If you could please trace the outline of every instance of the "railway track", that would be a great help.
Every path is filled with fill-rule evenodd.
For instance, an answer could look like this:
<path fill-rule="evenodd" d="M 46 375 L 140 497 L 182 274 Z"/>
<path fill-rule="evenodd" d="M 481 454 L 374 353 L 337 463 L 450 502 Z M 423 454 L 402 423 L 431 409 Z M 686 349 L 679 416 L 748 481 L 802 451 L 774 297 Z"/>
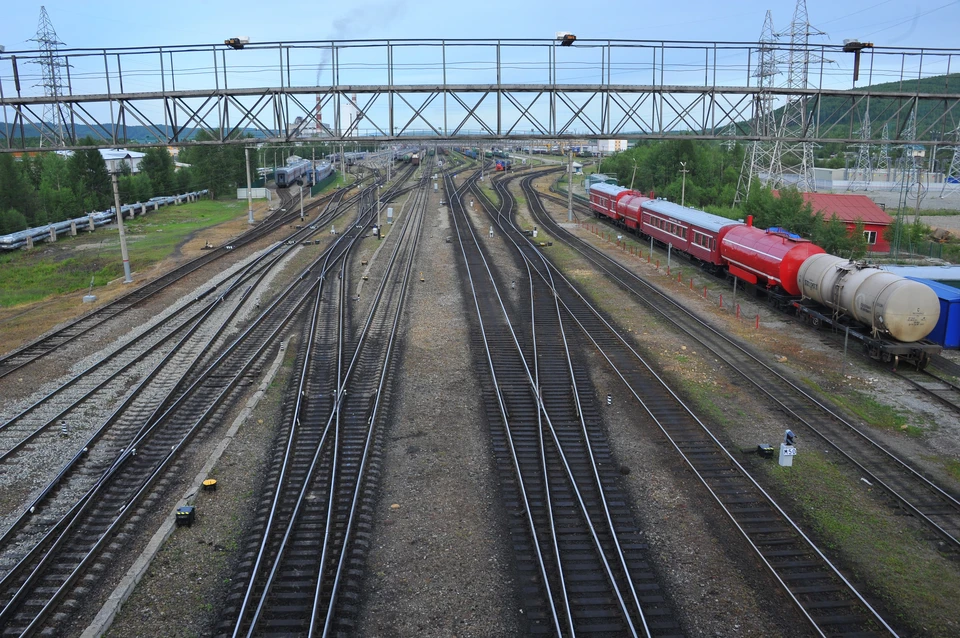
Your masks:
<path fill-rule="evenodd" d="M 676 618 L 647 560 L 646 545 L 623 496 L 584 367 L 569 349 L 563 316 L 549 287 L 529 278 L 528 304 L 512 310 L 504 300 L 508 296 L 491 263 L 449 176 L 445 182 L 457 232 L 468 293 L 474 307 L 472 346 L 478 363 L 493 449 L 501 476 L 501 491 L 512 521 L 512 535 L 528 633 L 562 635 L 597 633 L 604 635 L 664 636 L 678 633 Z"/>
<path fill-rule="evenodd" d="M 841 415 L 839 409 L 817 398 L 768 363 L 757 353 L 716 329 L 653 285 L 628 270 L 599 250 L 563 229 L 541 210 L 533 211 L 538 221 L 556 237 L 561 237 L 606 276 L 649 308 L 705 347 L 761 393 L 773 405 L 792 419 L 798 433 L 815 436 L 838 452 L 873 484 L 881 486 L 899 505 L 925 524 L 932 533 L 930 540 L 938 550 L 952 556 L 960 556 L 960 496 L 932 480 L 884 447 L 864 430 Z"/>
<path fill-rule="evenodd" d="M 935 400 L 955 413 L 960 415 L 960 387 L 951 379 L 949 374 L 941 372 L 928 365 L 923 371 L 908 367 L 899 368 L 894 372 L 897 376 L 911 385 L 918 391 Z"/>
<path fill-rule="evenodd" d="M 600 352 L 649 416 L 653 420 L 724 510 L 817 633 L 821 635 L 888 635 L 896 633 L 843 575 L 750 476 L 747 472 L 620 335 L 619 331 L 602 317 L 556 270 L 552 276 L 558 283 L 555 288 L 559 301 L 572 321 Z M 502 215 L 494 221 L 519 244 L 526 243 L 531 251 L 540 252 Z M 547 224 L 537 210 L 539 201 L 530 185 L 532 177 L 523 180 L 525 194 L 539 222 L 555 233 L 554 224 Z M 538 271 L 536 276 L 549 281 L 549 271 Z M 511 197 L 506 189 L 501 189 L 502 197 Z"/>
<path fill-rule="evenodd" d="M 286 326 L 293 321 L 316 284 L 307 269 L 258 316 L 233 342 L 218 351 L 205 370 L 166 381 L 166 398 L 132 411 L 120 438 L 120 454 L 104 454 L 99 465 L 90 464 L 84 478 L 76 471 L 72 475 L 93 484 L 86 489 L 71 489 L 61 476 L 46 490 L 44 502 L 25 513 L 32 520 L 16 526 L 5 538 L 7 545 L 31 548 L 0 582 L 0 624 L 7 635 L 30 634 L 43 629 L 51 620 L 56 623 L 83 596 L 76 583 L 83 577 L 97 578 L 134 533 L 128 518 L 158 499 L 169 476 L 175 475 L 180 453 L 189 447 L 190 441 L 210 423 L 218 422 L 236 396 L 244 393 L 251 370 L 258 369 Z M 195 355 L 192 363 L 197 364 L 202 358 Z M 372 201 L 372 191 L 365 198 Z"/>
<path fill-rule="evenodd" d="M 427 180 L 421 180 L 409 211 L 381 248 L 393 247 L 367 316 L 354 327 L 350 318 L 354 301 L 348 294 L 348 251 L 323 266 L 303 350 L 284 422 L 286 443 L 276 460 L 262 509 L 265 515 L 254 524 L 259 531 L 250 539 L 243 564 L 250 567 L 237 576 L 231 600 L 237 603 L 226 612 L 219 633 L 234 636 L 277 633 L 320 636 L 351 630 L 370 526 L 368 512 L 376 481 L 377 453 L 381 414 L 387 403 L 399 322 L 411 277 L 427 196 Z M 354 234 L 353 245 L 363 229 L 375 220 L 375 211 L 369 211 L 349 232 Z"/>

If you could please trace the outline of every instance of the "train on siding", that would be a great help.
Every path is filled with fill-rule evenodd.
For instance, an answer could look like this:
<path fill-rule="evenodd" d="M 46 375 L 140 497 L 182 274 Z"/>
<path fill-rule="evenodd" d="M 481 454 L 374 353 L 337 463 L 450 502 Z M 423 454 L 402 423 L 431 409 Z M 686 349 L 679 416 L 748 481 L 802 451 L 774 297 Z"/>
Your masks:
<path fill-rule="evenodd" d="M 512 163 L 510 160 L 504 159 L 499 159 L 496 161 L 495 170 L 498 171 L 508 171 L 511 169 Z"/>
<path fill-rule="evenodd" d="M 285 188 L 294 185 L 312 184 L 312 164 L 311 160 L 295 158 L 291 158 L 288 162 L 286 166 L 277 168 L 275 174 L 275 181 L 278 188 Z"/>
<path fill-rule="evenodd" d="M 939 300 L 930 287 L 884 271 L 864 263 L 830 255 L 810 241 L 780 228 L 760 229 L 753 226 L 751 218 L 740 222 L 669 202 L 629 189 L 600 182 L 590 187 L 590 206 L 595 215 L 682 253 L 705 270 L 744 282 L 780 309 L 791 311 L 816 327 L 830 326 L 843 331 L 860 342 L 871 357 L 886 362 L 907 361 L 922 369 L 932 355 L 940 351 L 940 345 L 923 340 L 936 326 L 940 312 Z"/>

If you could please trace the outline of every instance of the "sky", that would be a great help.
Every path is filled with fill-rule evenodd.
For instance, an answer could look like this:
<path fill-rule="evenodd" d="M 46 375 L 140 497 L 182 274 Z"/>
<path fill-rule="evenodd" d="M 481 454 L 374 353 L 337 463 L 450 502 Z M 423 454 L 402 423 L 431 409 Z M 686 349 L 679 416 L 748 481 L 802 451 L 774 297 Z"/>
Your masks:
<path fill-rule="evenodd" d="M 258 42 L 346 39 L 414 38 L 552 38 L 557 31 L 569 31 L 580 38 L 747 42 L 758 41 L 766 10 L 771 10 L 775 30 L 787 30 L 794 11 L 796 0 L 739 0 L 733 3 L 714 0 L 686 0 L 682 3 L 647 0 L 609 0 L 599 3 L 558 0 L 493 0 L 466 2 L 441 2 L 437 0 L 342 0 L 338 2 L 254 2 L 247 0 L 207 0 L 147 2 L 143 0 L 20 0 L 6 4 L 0 24 L 0 44 L 10 51 L 37 48 L 34 42 L 41 6 L 45 6 L 61 42 L 72 48 L 220 43 L 228 37 L 247 36 Z M 847 37 L 872 42 L 878 46 L 960 48 L 960 0 L 806 0 L 810 23 L 828 35 L 813 41 L 839 44 Z"/>

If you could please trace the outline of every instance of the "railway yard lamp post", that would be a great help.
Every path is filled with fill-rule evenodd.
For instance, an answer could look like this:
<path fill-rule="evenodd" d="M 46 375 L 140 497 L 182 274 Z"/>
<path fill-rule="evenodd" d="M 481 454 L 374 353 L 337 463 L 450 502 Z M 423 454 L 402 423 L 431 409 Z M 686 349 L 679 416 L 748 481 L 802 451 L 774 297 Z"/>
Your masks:
<path fill-rule="evenodd" d="M 111 174 L 117 220 L 118 226 L 124 277 L 123 283 L 128 284 L 133 282 L 131 275 L 122 215 L 121 211 L 119 193 L 117 173 L 113 171 Z"/>

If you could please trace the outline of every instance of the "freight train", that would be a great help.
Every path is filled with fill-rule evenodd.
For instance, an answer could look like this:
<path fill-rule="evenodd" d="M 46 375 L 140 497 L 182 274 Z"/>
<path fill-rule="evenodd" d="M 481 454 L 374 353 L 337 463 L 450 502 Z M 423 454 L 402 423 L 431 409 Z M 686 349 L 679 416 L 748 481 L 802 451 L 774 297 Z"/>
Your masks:
<path fill-rule="evenodd" d="M 923 340 L 936 326 L 941 311 L 937 295 L 927 286 L 859 262 L 833 256 L 811 242 L 780 228 L 760 229 L 753 226 L 750 216 L 744 223 L 644 195 L 636 191 L 600 182 L 590 188 L 590 206 L 594 214 L 682 253 L 705 270 L 744 282 L 780 309 L 789 310 L 816 327 L 831 326 L 858 340 L 871 357 L 887 362 L 907 361 L 922 368 L 941 347 Z"/>

